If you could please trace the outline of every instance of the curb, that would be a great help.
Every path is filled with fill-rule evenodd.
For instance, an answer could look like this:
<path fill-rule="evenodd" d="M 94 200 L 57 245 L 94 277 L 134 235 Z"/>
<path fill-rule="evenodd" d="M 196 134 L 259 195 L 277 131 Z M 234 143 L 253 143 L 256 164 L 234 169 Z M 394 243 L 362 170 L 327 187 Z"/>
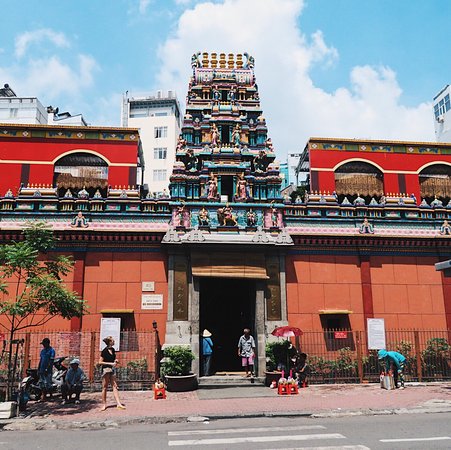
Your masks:
<path fill-rule="evenodd" d="M 87 430 L 98 430 L 112 428 L 119 428 L 123 426 L 141 424 L 166 424 L 173 423 L 206 422 L 216 420 L 221 420 L 243 418 L 274 418 L 279 417 L 284 418 L 305 417 L 309 417 L 313 419 L 364 416 L 390 415 L 413 414 L 442 413 L 451 413 L 451 407 L 439 408 L 424 408 L 418 407 L 410 409 L 404 408 L 375 410 L 371 409 L 359 410 L 335 410 L 323 413 L 319 412 L 266 412 L 227 414 L 215 414 L 208 416 L 167 416 L 163 417 L 155 416 L 132 417 L 116 420 L 65 421 L 49 419 L 16 419 L 1 421 L 0 426 L 5 431 L 23 431 L 84 429 Z"/>

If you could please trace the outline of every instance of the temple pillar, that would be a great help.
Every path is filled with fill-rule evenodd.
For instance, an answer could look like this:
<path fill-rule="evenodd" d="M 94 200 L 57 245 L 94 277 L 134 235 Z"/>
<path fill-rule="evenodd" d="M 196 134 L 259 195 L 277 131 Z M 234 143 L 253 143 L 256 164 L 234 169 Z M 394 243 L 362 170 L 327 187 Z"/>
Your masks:
<path fill-rule="evenodd" d="M 360 255 L 360 272 L 361 276 L 362 298 L 363 304 L 364 324 L 365 329 L 367 325 L 367 318 L 374 318 L 374 312 L 372 292 L 371 269 L 370 256 Z"/>

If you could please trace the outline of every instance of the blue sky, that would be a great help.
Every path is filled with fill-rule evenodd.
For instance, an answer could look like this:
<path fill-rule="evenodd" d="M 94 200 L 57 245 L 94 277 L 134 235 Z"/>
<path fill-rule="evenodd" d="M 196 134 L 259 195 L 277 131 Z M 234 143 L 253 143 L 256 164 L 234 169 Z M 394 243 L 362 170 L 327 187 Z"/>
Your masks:
<path fill-rule="evenodd" d="M 170 0 L 91 0 L 67 1 L 1 0 L 4 21 L 0 29 L 0 84 L 9 83 L 18 95 L 37 96 L 44 105 L 60 106 L 60 110 L 81 113 L 92 125 L 119 125 L 122 92 L 150 92 L 160 89 L 175 89 L 183 102 L 190 74 L 190 57 L 197 50 L 243 53 L 247 51 L 255 57 L 257 81 L 270 135 L 281 158 L 288 152 L 301 150 L 309 136 L 434 141 L 431 100 L 440 89 L 451 81 L 449 50 L 449 19 L 451 15 L 451 2 L 447 0 L 225 0 L 218 1 Z"/>

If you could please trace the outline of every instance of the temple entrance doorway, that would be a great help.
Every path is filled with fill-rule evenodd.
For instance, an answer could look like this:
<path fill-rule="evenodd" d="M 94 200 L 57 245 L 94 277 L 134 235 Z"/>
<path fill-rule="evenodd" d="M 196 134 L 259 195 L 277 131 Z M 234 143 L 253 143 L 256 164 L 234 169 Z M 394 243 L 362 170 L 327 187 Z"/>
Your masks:
<path fill-rule="evenodd" d="M 242 372 L 241 361 L 237 354 L 237 343 L 245 327 L 249 327 L 257 344 L 257 338 L 255 328 L 255 309 L 256 289 L 255 280 L 222 278 L 200 278 L 200 334 L 207 328 L 212 334 L 214 349 L 211 372 L 219 374 Z M 202 352 L 202 339 L 200 335 L 200 353 Z"/>

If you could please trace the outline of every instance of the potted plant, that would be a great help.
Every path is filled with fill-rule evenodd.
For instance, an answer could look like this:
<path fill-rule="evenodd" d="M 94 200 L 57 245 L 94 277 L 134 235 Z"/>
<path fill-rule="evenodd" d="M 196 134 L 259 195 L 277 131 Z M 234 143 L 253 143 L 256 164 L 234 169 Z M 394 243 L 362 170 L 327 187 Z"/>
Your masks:
<path fill-rule="evenodd" d="M 194 390 L 198 388 L 197 376 L 191 372 L 191 364 L 195 357 L 190 348 L 186 346 L 172 346 L 164 348 L 163 352 L 164 356 L 163 360 L 162 372 L 168 391 L 177 392 L 182 392 Z"/>
<path fill-rule="evenodd" d="M 267 342 L 265 350 L 266 352 L 266 360 L 265 383 L 266 386 L 270 386 L 273 381 L 278 382 L 281 376 L 281 370 L 287 368 L 288 360 L 288 351 L 289 341 L 276 341 L 272 342 Z"/>

